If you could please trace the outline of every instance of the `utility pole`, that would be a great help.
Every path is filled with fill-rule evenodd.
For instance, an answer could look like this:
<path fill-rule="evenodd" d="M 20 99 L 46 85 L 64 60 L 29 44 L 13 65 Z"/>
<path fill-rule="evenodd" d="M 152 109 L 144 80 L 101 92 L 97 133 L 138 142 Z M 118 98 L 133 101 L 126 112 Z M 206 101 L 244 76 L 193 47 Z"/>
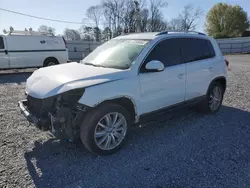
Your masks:
<path fill-rule="evenodd" d="M 140 11 L 139 2 L 136 0 L 134 1 L 135 5 L 135 10 L 137 11 L 135 11 L 136 25 L 136 32 L 141 32 L 140 29 L 140 19 L 141 21 L 140 16 Z"/>

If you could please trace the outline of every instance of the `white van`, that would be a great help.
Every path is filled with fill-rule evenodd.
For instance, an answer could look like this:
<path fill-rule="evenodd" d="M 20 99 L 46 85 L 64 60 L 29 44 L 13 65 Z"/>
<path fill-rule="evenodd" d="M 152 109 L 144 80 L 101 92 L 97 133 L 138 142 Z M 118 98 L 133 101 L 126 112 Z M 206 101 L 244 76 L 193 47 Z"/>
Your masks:
<path fill-rule="evenodd" d="M 66 42 L 63 37 L 58 37 L 37 32 L 12 32 L 6 35 L 0 35 L 0 69 L 17 68 L 39 67 L 48 66 L 64 63 L 67 63 L 68 59 L 68 52 Z"/>

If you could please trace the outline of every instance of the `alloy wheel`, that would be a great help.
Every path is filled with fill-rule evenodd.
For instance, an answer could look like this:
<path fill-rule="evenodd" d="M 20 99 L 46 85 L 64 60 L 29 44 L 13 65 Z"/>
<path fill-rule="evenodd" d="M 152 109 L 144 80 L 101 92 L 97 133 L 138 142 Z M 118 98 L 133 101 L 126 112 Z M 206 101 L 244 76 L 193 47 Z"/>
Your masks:
<path fill-rule="evenodd" d="M 123 141 L 127 131 L 127 122 L 124 116 L 120 113 L 116 112 L 112 112 L 112 113 L 107 114 L 101 118 L 101 119 L 97 124 L 94 132 L 94 136 L 95 142 L 98 147 L 103 150 L 111 150 L 117 147 Z"/>
<path fill-rule="evenodd" d="M 211 90 L 210 95 L 209 106 L 212 111 L 215 111 L 220 107 L 222 99 L 222 91 L 220 87 L 218 86 L 216 86 Z"/>

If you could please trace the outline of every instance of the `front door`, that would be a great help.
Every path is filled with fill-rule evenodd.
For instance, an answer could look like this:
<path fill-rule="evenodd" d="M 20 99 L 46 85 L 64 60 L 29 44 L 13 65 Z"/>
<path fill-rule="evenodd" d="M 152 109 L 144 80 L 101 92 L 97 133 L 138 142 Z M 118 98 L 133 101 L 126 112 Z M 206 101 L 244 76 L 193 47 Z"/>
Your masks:
<path fill-rule="evenodd" d="M 174 38 L 172 39 L 167 39 L 160 42 L 156 45 L 147 57 L 145 61 L 141 66 L 139 75 L 141 91 L 140 96 L 140 103 L 141 103 L 139 111 L 140 115 L 147 113 L 173 105 L 183 102 L 185 97 L 185 92 L 186 70 L 186 65 L 181 63 L 181 59 L 180 46 L 179 39 Z M 165 66 L 165 70 L 158 72 L 148 72 L 145 67 L 146 64 L 153 60 L 157 60 L 162 62 Z"/>
<path fill-rule="evenodd" d="M 9 68 L 9 58 L 8 54 L 7 47 L 5 44 L 5 40 L 4 40 L 5 38 L 1 36 L 0 37 L 0 67 L 1 69 L 8 68 Z"/>

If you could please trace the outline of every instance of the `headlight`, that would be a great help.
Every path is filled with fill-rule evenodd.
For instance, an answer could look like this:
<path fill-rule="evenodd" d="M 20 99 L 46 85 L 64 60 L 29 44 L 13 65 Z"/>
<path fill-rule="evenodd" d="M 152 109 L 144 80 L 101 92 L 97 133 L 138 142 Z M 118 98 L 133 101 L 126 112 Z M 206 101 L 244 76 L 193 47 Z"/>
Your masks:
<path fill-rule="evenodd" d="M 80 88 L 72 90 L 66 92 L 61 95 L 62 97 L 63 103 L 65 103 L 65 102 L 70 105 L 75 105 L 77 102 L 82 96 L 84 94 L 85 88 Z M 59 94 L 58 98 L 60 96 Z"/>

